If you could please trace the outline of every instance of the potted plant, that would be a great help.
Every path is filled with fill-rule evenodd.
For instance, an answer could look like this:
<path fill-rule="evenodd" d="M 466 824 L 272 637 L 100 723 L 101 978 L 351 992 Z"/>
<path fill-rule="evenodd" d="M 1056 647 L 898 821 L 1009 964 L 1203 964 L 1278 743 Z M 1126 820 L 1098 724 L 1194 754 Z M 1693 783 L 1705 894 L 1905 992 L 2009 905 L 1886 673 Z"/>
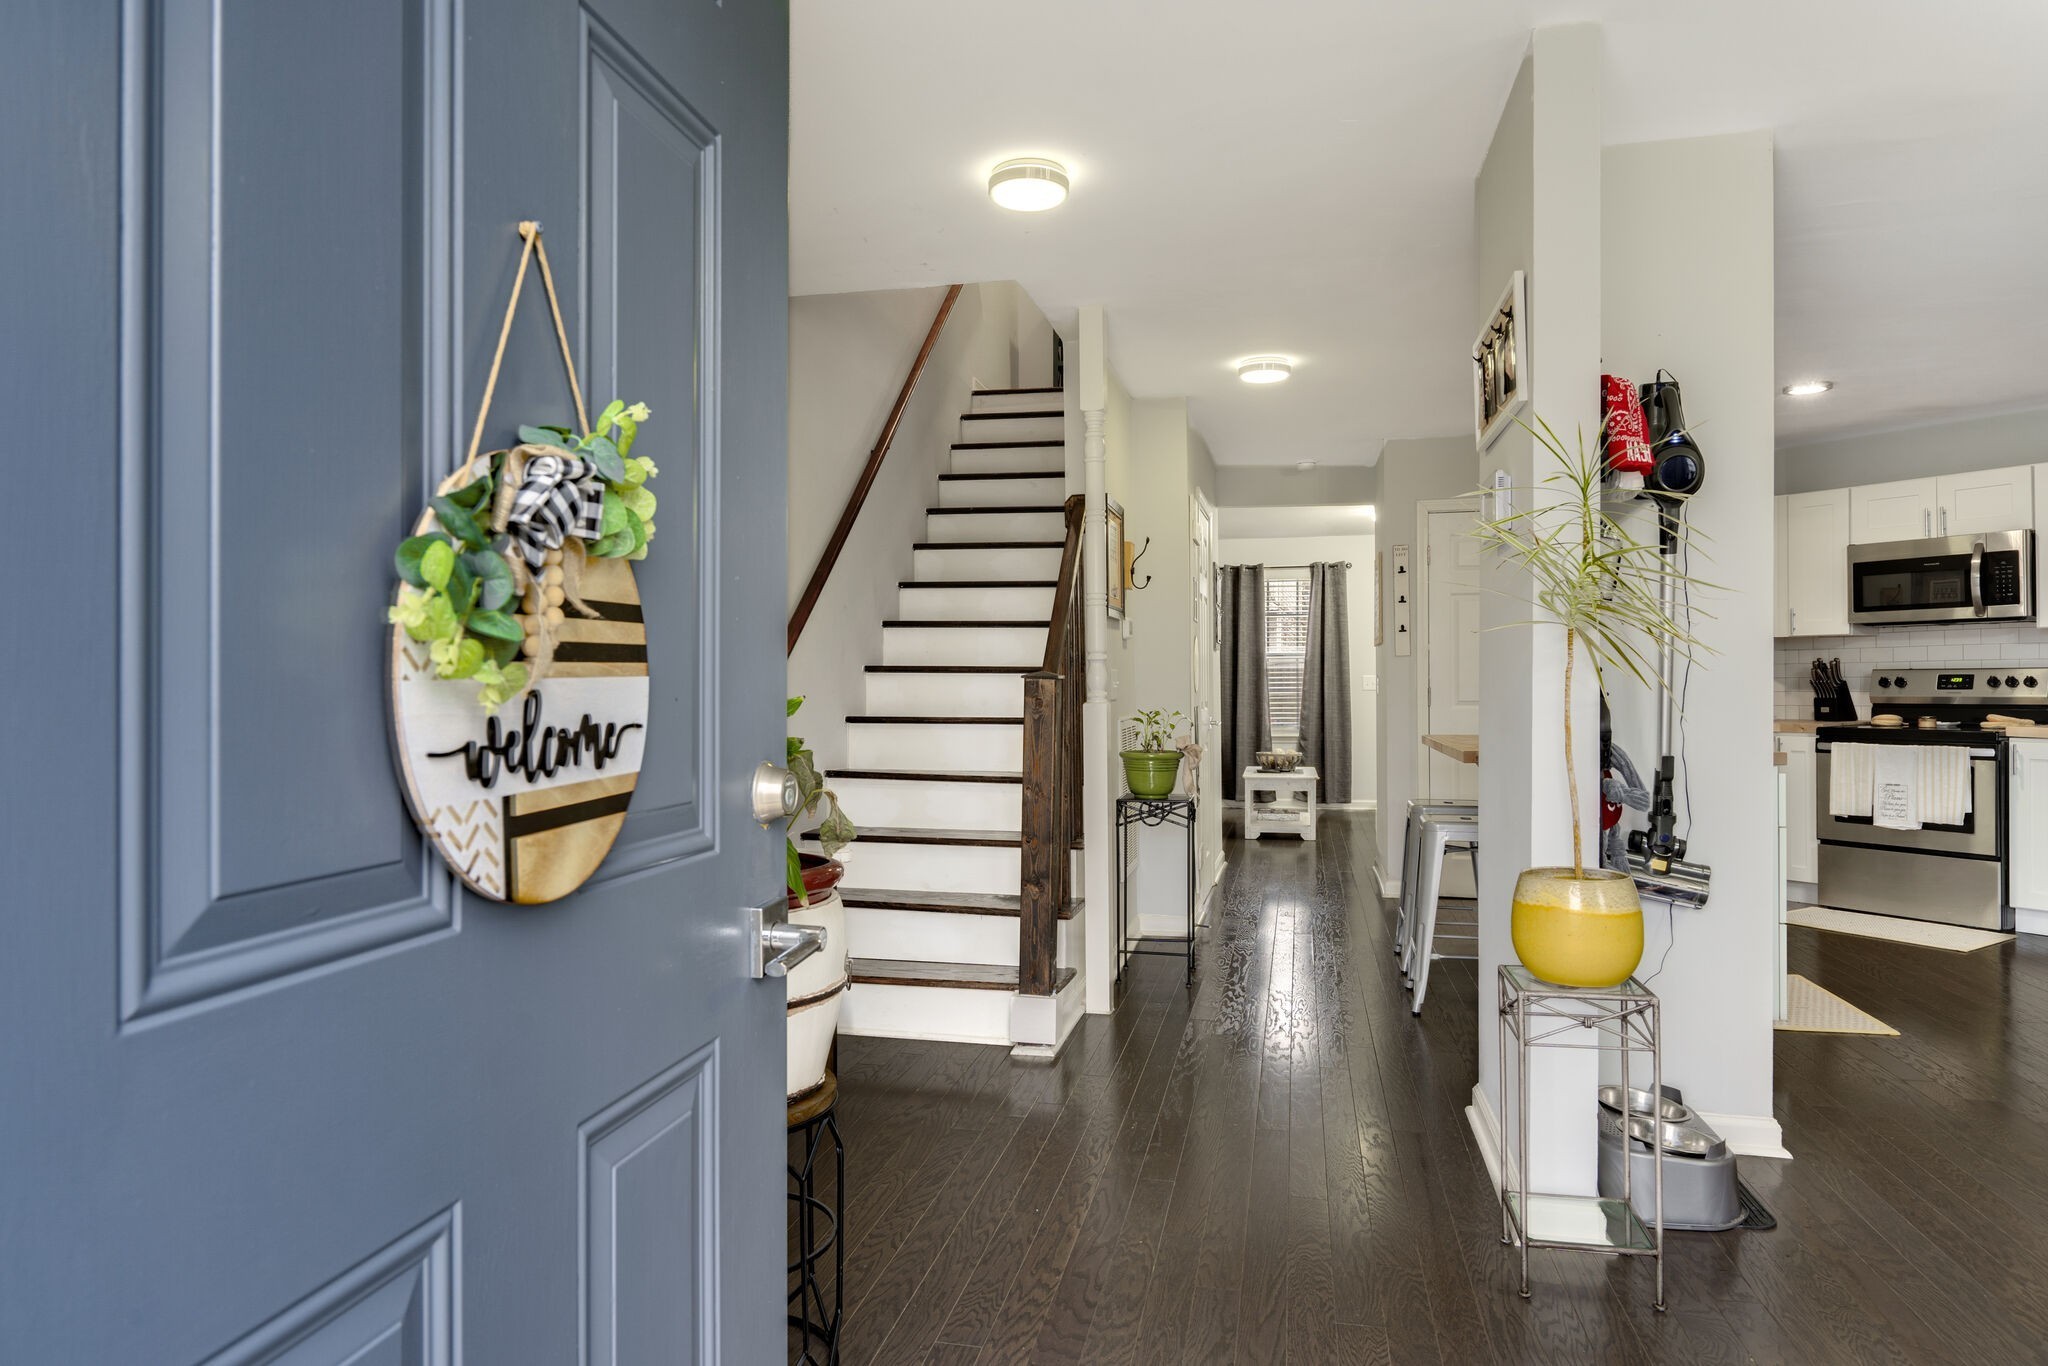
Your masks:
<path fill-rule="evenodd" d="M 786 739 L 786 766 L 798 785 L 798 802 L 785 819 L 787 897 L 791 924 L 816 926 L 825 930 L 824 948 L 793 968 L 786 977 L 787 1049 L 786 1093 L 792 1097 L 807 1093 L 823 1081 L 848 979 L 844 907 L 836 888 L 846 869 L 834 856 L 856 838 L 857 832 L 817 770 L 813 754 L 800 736 Z M 823 854 L 802 854 L 796 843 L 799 824 L 821 815 L 816 835 Z M 786 716 L 794 717 L 804 698 L 787 698 Z"/>
<path fill-rule="evenodd" d="M 1643 543 L 1604 510 L 1601 459 L 1587 451 L 1582 433 L 1574 452 L 1538 417 L 1536 428 L 1519 422 L 1561 467 L 1543 481 L 1555 496 L 1532 513 L 1481 522 L 1473 533 L 1530 573 L 1534 604 L 1564 629 L 1566 645 L 1562 726 L 1572 829 L 1572 866 L 1527 868 L 1518 878 L 1512 901 L 1512 938 L 1518 958 L 1535 976 L 1561 985 L 1598 988 L 1619 985 L 1636 969 L 1643 951 L 1643 914 L 1630 874 L 1586 865 L 1571 713 L 1577 657 L 1582 649 L 1601 684 L 1609 667 L 1618 667 L 1647 687 L 1662 687 L 1654 657 L 1666 645 L 1690 661 L 1705 648 L 1669 615 L 1658 593 L 1661 581 L 1692 582 L 1652 543 Z"/>
<path fill-rule="evenodd" d="M 1183 752 L 1174 746 L 1173 737 L 1178 724 L 1186 718 L 1178 709 L 1169 713 L 1155 709 L 1139 712 L 1132 718 L 1139 725 L 1138 748 L 1121 751 L 1127 782 L 1134 796 L 1159 798 L 1172 794 Z"/>

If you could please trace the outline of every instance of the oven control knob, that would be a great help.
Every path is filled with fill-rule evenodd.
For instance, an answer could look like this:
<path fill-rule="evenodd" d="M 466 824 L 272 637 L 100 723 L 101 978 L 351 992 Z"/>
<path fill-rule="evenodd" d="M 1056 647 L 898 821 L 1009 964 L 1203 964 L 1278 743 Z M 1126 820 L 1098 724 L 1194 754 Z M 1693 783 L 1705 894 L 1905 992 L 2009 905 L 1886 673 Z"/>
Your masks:
<path fill-rule="evenodd" d="M 1987 677 L 1987 686 L 1991 688 L 1998 688 L 2001 684 L 2001 680 L 1997 675 L 1992 675 Z"/>
<path fill-rule="evenodd" d="M 1908 682 L 1904 676 L 1896 676 L 1893 681 L 1894 686 L 1900 688 L 1905 688 Z"/>
<path fill-rule="evenodd" d="M 1880 676 L 1877 681 L 1881 688 L 1889 689 L 1892 685 L 1891 677 L 1886 676 Z"/>
<path fill-rule="evenodd" d="M 2023 680 L 2024 686 L 2030 689 L 2036 689 L 2039 685 L 2037 677 L 2029 675 Z"/>
<path fill-rule="evenodd" d="M 2005 680 L 2006 686 L 2010 688 L 2016 688 L 2020 686 L 2020 679 L 2016 676 L 2008 675 Z"/>

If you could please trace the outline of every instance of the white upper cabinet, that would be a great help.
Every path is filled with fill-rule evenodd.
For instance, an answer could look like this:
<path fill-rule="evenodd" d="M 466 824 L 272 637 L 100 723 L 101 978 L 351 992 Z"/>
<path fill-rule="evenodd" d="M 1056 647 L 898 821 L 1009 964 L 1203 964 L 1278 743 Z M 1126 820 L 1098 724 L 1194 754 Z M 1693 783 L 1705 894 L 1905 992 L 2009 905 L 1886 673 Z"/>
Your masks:
<path fill-rule="evenodd" d="M 2032 466 L 2017 466 L 1941 477 L 1937 535 L 1972 535 L 1986 532 L 2009 531 L 2034 526 Z"/>
<path fill-rule="evenodd" d="M 1939 535 L 1939 479 L 1925 478 L 1854 487 L 1850 492 L 1850 540 L 1854 545 L 1926 538 Z"/>
<path fill-rule="evenodd" d="M 1783 581 L 1786 600 L 1785 636 L 1843 636 L 1853 633 L 1848 618 L 1847 549 L 1851 541 L 1851 490 L 1837 489 L 1782 496 L 1785 549 Z"/>
<path fill-rule="evenodd" d="M 1855 487 L 1851 491 L 1851 543 L 1864 544 L 2021 529 L 2033 526 L 2034 495 L 2032 466 L 2022 466 Z"/>

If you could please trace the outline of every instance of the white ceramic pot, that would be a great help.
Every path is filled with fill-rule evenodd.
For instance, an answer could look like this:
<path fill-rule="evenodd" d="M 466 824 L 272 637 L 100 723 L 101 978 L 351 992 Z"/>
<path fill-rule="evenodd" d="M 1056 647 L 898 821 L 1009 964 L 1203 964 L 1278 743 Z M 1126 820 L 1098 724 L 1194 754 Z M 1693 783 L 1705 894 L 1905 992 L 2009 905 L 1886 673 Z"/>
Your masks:
<path fill-rule="evenodd" d="M 844 904 L 836 890 L 812 894 L 809 905 L 788 911 L 790 924 L 823 928 L 826 934 L 825 946 L 797 966 L 786 976 L 787 1024 L 787 1095 L 792 1097 L 811 1090 L 823 1080 L 848 979 Z"/>
<path fill-rule="evenodd" d="M 843 977 L 821 994 L 792 1001 L 787 1007 L 787 1059 L 786 1096 L 792 1098 L 814 1089 L 824 1078 L 847 981 Z"/>

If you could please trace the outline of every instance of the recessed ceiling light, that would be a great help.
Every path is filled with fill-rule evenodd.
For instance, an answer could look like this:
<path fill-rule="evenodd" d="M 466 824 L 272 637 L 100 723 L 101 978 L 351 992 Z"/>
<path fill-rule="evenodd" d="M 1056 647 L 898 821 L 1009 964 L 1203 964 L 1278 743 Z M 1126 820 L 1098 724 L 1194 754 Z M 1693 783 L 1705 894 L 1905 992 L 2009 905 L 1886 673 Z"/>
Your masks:
<path fill-rule="evenodd" d="M 1781 391 L 1784 395 L 1796 397 L 1806 397 L 1818 395 L 1831 390 L 1834 386 L 1833 382 L 1828 380 L 1813 379 L 1796 382 L 1784 387 Z"/>
<path fill-rule="evenodd" d="M 998 206 L 1018 212 L 1040 212 L 1057 207 L 1068 197 L 1069 179 L 1065 168 L 1057 162 L 1045 158 L 1025 157 L 1006 161 L 996 166 L 989 176 L 988 191 L 991 198 Z"/>
<path fill-rule="evenodd" d="M 1271 384 L 1285 381 L 1291 374 L 1292 362 L 1283 357 L 1273 356 L 1252 357 L 1238 362 L 1236 369 L 1241 381 L 1253 384 Z"/>

